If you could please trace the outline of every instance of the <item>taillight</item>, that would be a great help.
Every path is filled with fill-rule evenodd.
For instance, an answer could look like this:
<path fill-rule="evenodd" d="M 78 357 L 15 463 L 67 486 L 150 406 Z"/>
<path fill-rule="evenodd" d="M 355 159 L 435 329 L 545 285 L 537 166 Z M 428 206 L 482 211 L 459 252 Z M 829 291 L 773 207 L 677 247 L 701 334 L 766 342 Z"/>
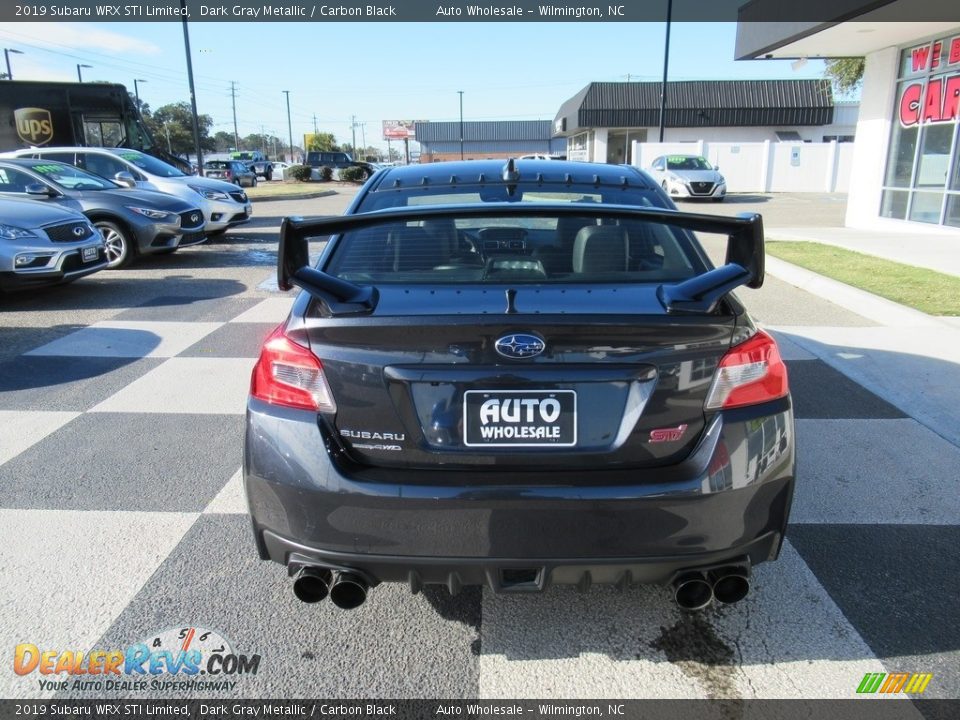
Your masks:
<path fill-rule="evenodd" d="M 759 331 L 748 340 L 730 349 L 721 360 L 706 400 L 705 407 L 709 409 L 731 408 L 757 404 L 785 397 L 789 392 L 786 366 L 781 358 L 775 340 L 765 332 Z"/>
<path fill-rule="evenodd" d="M 296 343 L 286 336 L 281 325 L 273 331 L 264 343 L 259 359 L 253 370 L 250 391 L 251 396 L 270 404 L 326 412 L 334 412 L 336 407 L 324 376 L 321 361 L 307 349 Z"/>

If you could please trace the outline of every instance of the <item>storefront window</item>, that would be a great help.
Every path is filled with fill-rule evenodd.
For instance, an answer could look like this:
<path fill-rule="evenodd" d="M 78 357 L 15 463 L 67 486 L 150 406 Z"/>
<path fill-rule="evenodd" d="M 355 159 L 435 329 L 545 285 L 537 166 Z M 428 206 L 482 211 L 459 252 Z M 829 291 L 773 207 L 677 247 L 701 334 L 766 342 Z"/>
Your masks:
<path fill-rule="evenodd" d="M 958 135 L 958 119 L 960 115 L 960 36 L 937 39 L 902 51 L 895 107 L 880 210 L 880 216 L 929 223 L 943 223 L 956 226 L 960 223 L 960 155 Z"/>
<path fill-rule="evenodd" d="M 899 124 L 895 124 L 893 137 L 891 143 L 887 167 L 886 186 L 909 188 L 912 176 L 918 133 L 918 128 L 914 127 L 908 128 L 902 128 Z"/>
<path fill-rule="evenodd" d="M 909 193 L 905 191 L 885 190 L 883 192 L 881 210 L 881 216 L 884 217 L 902 220 L 906 218 L 906 213 L 909 196 Z"/>

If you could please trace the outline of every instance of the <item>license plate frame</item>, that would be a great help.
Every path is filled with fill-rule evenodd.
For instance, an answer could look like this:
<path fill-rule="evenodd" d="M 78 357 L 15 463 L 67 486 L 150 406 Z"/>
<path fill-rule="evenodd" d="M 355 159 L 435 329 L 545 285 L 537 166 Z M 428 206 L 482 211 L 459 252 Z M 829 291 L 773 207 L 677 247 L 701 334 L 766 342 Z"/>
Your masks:
<path fill-rule="evenodd" d="M 466 447 L 477 448 L 574 448 L 577 443 L 577 391 L 567 389 L 552 390 L 526 389 L 522 390 L 479 389 L 463 391 L 463 442 Z M 501 431 L 488 430 L 489 438 L 483 436 L 483 427 L 505 428 Z M 553 420 L 548 419 L 556 408 L 558 416 Z M 497 401 L 483 409 L 489 400 Z"/>

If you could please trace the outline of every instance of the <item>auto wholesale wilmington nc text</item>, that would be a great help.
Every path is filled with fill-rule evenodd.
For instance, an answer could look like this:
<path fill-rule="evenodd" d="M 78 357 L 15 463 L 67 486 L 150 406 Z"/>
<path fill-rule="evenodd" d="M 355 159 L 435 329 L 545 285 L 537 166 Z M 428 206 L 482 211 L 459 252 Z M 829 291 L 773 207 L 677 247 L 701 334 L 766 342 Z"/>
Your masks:
<path fill-rule="evenodd" d="M 436 16 L 447 17 L 526 17 L 532 15 L 540 17 L 567 17 L 574 19 L 589 17 L 620 17 L 625 15 L 625 5 L 608 5 L 605 13 L 601 7 L 589 6 L 570 7 L 568 6 L 540 5 L 535 9 L 527 9 L 517 6 L 467 5 L 462 7 L 451 5 L 439 5 L 435 13 Z"/>

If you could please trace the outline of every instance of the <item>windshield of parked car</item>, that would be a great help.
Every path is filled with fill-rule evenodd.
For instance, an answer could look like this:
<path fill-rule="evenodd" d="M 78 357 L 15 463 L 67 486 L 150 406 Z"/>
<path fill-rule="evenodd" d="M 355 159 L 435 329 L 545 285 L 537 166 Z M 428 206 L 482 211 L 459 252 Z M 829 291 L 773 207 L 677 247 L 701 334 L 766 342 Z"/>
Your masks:
<path fill-rule="evenodd" d="M 107 179 L 94 175 L 74 166 L 56 162 L 46 162 L 30 166 L 31 170 L 40 175 L 46 180 L 63 189 L 74 190 L 98 190 L 116 189 L 120 186 Z"/>
<path fill-rule="evenodd" d="M 709 162 L 704 157 L 690 156 L 671 156 L 667 158 L 667 169 L 672 170 L 712 170 L 713 168 Z"/>
<path fill-rule="evenodd" d="M 185 174 L 176 168 L 152 156 L 132 150 L 125 150 L 114 153 L 119 157 L 131 163 L 151 175 L 159 177 L 186 177 Z"/>
<path fill-rule="evenodd" d="M 690 278 L 705 271 L 688 232 L 664 224 L 630 216 L 600 218 L 587 210 L 583 215 L 456 217 L 395 221 L 347 233 L 337 238 L 323 269 L 339 278 L 361 284 L 470 284 L 523 283 L 546 284 L 571 283 L 659 283 Z"/>

